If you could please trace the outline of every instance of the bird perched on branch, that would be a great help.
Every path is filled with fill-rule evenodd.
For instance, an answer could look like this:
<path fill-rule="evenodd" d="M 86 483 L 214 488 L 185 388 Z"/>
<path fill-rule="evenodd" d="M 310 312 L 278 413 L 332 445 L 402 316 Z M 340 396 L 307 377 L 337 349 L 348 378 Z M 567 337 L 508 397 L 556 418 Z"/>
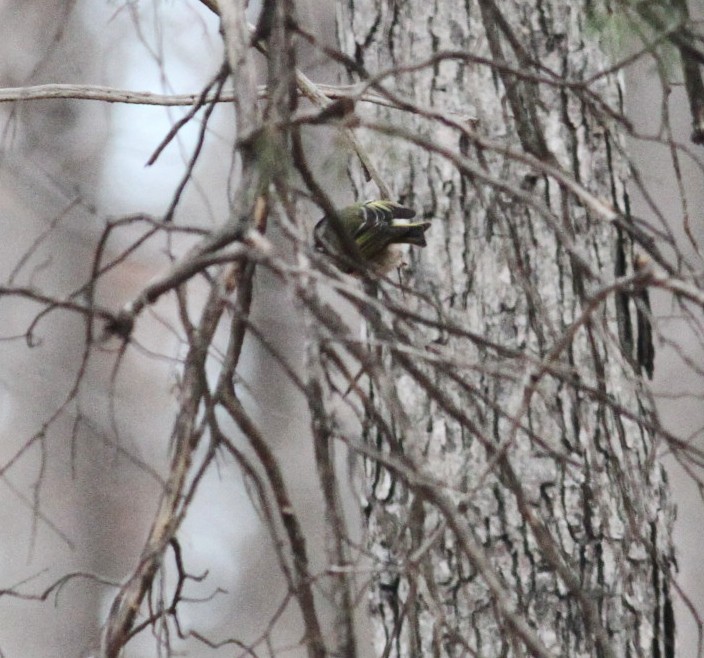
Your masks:
<path fill-rule="evenodd" d="M 319 220 L 314 229 L 314 240 L 316 249 L 330 255 L 335 261 L 337 266 L 345 273 L 354 272 L 354 261 L 363 263 L 378 274 L 386 274 L 401 263 L 402 251 L 395 245 L 408 244 L 422 247 L 426 247 L 425 232 L 430 226 L 430 221 L 409 221 L 417 214 L 414 210 L 389 200 L 377 200 L 352 205 L 339 210 L 334 217 L 326 216 Z"/>

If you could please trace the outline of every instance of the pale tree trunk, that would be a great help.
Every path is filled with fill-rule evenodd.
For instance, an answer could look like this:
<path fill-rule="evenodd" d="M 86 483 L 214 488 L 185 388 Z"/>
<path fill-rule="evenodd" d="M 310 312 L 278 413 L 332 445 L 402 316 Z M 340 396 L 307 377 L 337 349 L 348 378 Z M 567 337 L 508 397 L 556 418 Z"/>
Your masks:
<path fill-rule="evenodd" d="M 114 464 L 106 465 L 114 454 L 93 431 L 107 420 L 100 412 L 99 371 L 85 375 L 92 392 L 65 414 L 48 422 L 48 411 L 63 406 L 73 383 L 83 350 L 81 325 L 62 315 L 27 331 L 29 306 L 5 298 L 0 301 L 0 401 L 0 469 L 2 473 L 0 589 L 41 576 L 51 580 L 63 574 L 67 564 L 87 564 L 96 569 L 110 568 L 116 557 L 100 562 L 108 547 L 105 510 L 111 507 L 103 487 L 96 485 L 114 471 Z M 66 294 L 82 284 L 92 256 L 88 241 L 95 218 L 90 210 L 101 167 L 107 127 L 104 113 L 68 98 L 35 105 L 0 104 L 0 222 L 3 226 L 0 247 L 0 281 L 42 287 Z M 60 0 L 25 1 L 0 0 L 0 88 L 93 76 L 99 61 L 95 39 L 75 2 Z M 28 614 L 26 607 L 2 595 L 0 621 L 0 655 L 80 655 L 99 635 L 95 612 L 101 600 L 93 587 L 77 587 L 64 599 L 60 614 L 48 607 Z M 74 459 L 70 466 L 62 457 L 72 450 L 61 438 L 71 434 Z M 28 331 L 26 340 L 8 339 Z"/>
<path fill-rule="evenodd" d="M 385 311 L 367 318 L 370 337 L 382 342 L 387 376 L 378 373 L 368 398 L 364 510 L 369 522 L 368 544 L 376 574 L 370 606 L 376 621 L 376 656 L 673 656 L 674 650 L 671 586 L 673 511 L 663 470 L 656 456 L 658 423 L 639 370 L 653 368 L 642 323 L 646 309 L 641 278 L 633 269 L 634 240 L 641 239 L 630 218 L 620 123 L 622 91 L 618 75 L 605 75 L 581 88 L 577 84 L 610 67 L 585 10 L 606 11 L 590 2 L 472 0 L 465 2 L 351 0 L 339 3 L 338 26 L 342 49 L 359 67 L 355 81 L 413 63 L 427 65 L 381 77 L 376 91 L 408 102 L 406 112 L 379 105 L 359 106 L 363 141 L 396 198 L 433 221 L 426 250 L 413 250 L 403 277 L 409 291 L 384 295 Z M 353 161 L 351 171 L 361 199 L 376 196 Z"/>

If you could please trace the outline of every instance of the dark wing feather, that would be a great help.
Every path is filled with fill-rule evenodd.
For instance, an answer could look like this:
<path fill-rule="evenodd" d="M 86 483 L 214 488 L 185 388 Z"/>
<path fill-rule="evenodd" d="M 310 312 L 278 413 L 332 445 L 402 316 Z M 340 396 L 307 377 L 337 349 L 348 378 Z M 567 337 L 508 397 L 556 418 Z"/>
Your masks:
<path fill-rule="evenodd" d="M 430 226 L 429 222 L 405 222 L 395 225 L 394 220 L 406 220 L 415 216 L 415 210 L 387 200 L 365 202 L 360 206 L 359 211 L 364 220 L 353 236 L 364 260 L 372 259 L 391 244 L 396 243 L 407 243 L 425 246 L 424 232 Z"/>
<path fill-rule="evenodd" d="M 361 253 L 363 260 L 369 260 L 382 251 L 391 243 L 392 239 L 390 230 L 393 219 L 393 210 L 384 202 L 369 202 L 362 205 L 359 209 L 359 213 L 363 218 L 363 222 L 353 236 Z"/>

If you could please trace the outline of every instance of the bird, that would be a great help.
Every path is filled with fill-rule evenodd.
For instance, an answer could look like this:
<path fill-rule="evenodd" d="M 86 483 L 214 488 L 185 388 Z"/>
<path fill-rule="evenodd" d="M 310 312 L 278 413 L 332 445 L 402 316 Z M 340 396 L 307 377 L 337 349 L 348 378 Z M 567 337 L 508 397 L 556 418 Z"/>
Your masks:
<path fill-rule="evenodd" d="M 387 199 L 381 199 L 357 203 L 336 211 L 335 217 L 325 216 L 316 223 L 313 233 L 315 249 L 331 257 L 338 268 L 345 273 L 352 273 L 356 271 L 355 262 L 364 264 L 377 274 L 384 275 L 400 265 L 404 254 L 396 245 L 408 244 L 420 247 L 426 247 L 425 233 L 431 225 L 430 221 L 410 221 L 417 215 L 415 210 Z"/>

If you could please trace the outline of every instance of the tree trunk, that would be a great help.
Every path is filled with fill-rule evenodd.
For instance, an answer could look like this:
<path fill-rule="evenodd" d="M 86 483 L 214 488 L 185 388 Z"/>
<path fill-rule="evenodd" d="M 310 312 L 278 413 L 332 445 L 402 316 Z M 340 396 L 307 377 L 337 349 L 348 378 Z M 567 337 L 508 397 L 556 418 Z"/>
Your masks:
<path fill-rule="evenodd" d="M 623 93 L 618 75 L 605 75 L 580 85 L 610 67 L 586 12 L 600 3 L 526 0 L 454 2 L 351 0 L 339 4 L 338 27 L 343 51 L 356 62 L 361 77 L 425 62 L 424 66 L 379 77 L 376 91 L 406 102 L 406 112 L 382 105 L 358 104 L 363 141 L 397 199 L 433 221 L 426 249 L 409 253 L 404 296 L 383 283 L 384 314 L 367 318 L 370 335 L 382 343 L 387 377 L 376 376 L 367 401 L 365 507 L 375 571 L 371 608 L 377 622 L 377 656 L 673 656 L 674 626 L 670 596 L 672 510 L 665 475 L 655 453 L 658 422 L 639 370 L 651 371 L 642 282 L 632 264 L 638 234 L 630 217 L 621 123 Z M 349 169 L 361 199 L 379 195 L 365 184 L 357 162 Z"/>

